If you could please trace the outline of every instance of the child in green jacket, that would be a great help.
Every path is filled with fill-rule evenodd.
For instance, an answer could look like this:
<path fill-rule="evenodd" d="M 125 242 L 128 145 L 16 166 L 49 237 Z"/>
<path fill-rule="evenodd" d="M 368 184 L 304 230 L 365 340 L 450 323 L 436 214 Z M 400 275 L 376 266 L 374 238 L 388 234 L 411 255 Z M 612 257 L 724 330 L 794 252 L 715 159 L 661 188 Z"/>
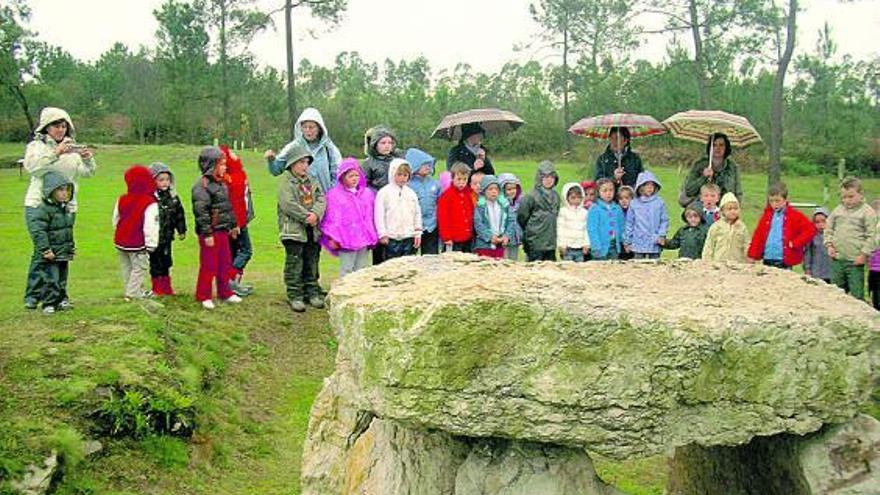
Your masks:
<path fill-rule="evenodd" d="M 37 281 L 34 292 L 37 296 L 35 306 L 41 302 L 44 314 L 53 314 L 60 306 L 62 301 L 67 299 L 68 262 L 73 259 L 75 248 L 73 236 L 74 214 L 68 211 L 68 204 L 73 196 L 73 182 L 56 172 L 50 172 L 43 176 L 42 187 L 43 201 L 28 218 L 28 230 L 34 244 L 33 263 L 36 269 Z"/>
<path fill-rule="evenodd" d="M 708 228 L 699 206 L 693 205 L 689 205 L 681 215 L 686 224 L 679 228 L 672 239 L 668 240 L 664 246 L 664 249 L 679 249 L 679 258 L 700 259 L 706 239 Z"/>

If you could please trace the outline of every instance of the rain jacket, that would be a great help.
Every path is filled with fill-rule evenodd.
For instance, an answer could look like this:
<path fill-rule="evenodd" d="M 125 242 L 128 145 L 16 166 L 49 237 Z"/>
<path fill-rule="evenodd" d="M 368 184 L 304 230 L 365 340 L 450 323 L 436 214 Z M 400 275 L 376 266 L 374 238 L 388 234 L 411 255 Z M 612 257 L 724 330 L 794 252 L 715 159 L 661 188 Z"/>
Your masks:
<path fill-rule="evenodd" d="M 159 242 L 159 208 L 155 195 L 155 182 L 149 169 L 139 165 L 134 165 L 127 170 L 124 177 L 127 187 L 127 193 L 121 196 L 116 202 L 113 213 L 112 222 L 115 229 L 114 240 L 115 245 L 118 249 L 126 251 L 138 251 L 155 249 Z"/>
<path fill-rule="evenodd" d="M 852 208 L 848 208 L 841 204 L 836 207 L 828 218 L 824 238 L 826 247 L 832 244 L 838 253 L 838 259 L 849 261 L 853 261 L 858 255 L 863 254 L 867 257 L 871 255 L 875 247 L 875 235 L 877 231 L 877 216 L 873 209 L 863 202 Z"/>
<path fill-rule="evenodd" d="M 830 280 L 831 276 L 831 259 L 825 246 L 823 233 L 817 231 L 817 233 L 806 247 L 804 254 L 804 271 L 809 273 L 812 277 L 825 280 Z M 826 218 L 831 214 L 825 210 Z M 876 251 L 872 257 L 872 262 L 877 253 Z"/>
<path fill-rule="evenodd" d="M 159 212 L 159 244 L 167 244 L 173 242 L 175 231 L 179 234 L 185 234 L 187 230 L 185 216 L 185 212 L 179 197 L 176 192 L 174 176 L 169 167 L 163 163 L 159 162 L 155 162 L 149 166 L 151 173 L 154 180 L 160 173 L 166 173 L 170 176 L 171 184 L 167 190 L 163 191 L 156 190 L 155 195 L 158 204 Z"/>
<path fill-rule="evenodd" d="M 509 211 L 509 202 L 502 192 L 495 202 L 498 208 L 499 218 L 497 229 L 493 229 L 492 223 L 490 219 L 490 203 L 485 196 L 484 192 L 487 187 L 493 184 L 500 186 L 497 178 L 492 175 L 485 175 L 481 181 L 481 193 L 474 211 L 475 249 L 493 249 L 501 246 L 492 244 L 492 236 L 506 236 L 510 238 L 513 231 L 514 220 Z"/>
<path fill-rule="evenodd" d="M 557 237 L 556 244 L 558 248 L 565 248 L 578 249 L 590 247 L 590 241 L 587 227 L 588 223 L 587 218 L 588 214 L 588 210 L 581 205 L 573 207 L 567 203 L 567 195 L 571 189 L 576 188 L 580 190 L 582 198 L 585 192 L 579 183 L 567 183 L 563 185 L 561 199 L 563 203 L 560 207 L 557 219 Z"/>
<path fill-rule="evenodd" d="M 376 229 L 379 238 L 386 237 L 395 240 L 421 237 L 422 229 L 422 217 L 417 195 L 408 185 L 398 186 L 393 180 L 381 189 L 377 195 L 374 214 Z M 396 157 L 390 164 L 388 171 L 388 177 L 394 177 L 399 167 L 408 162 Z"/>
<path fill-rule="evenodd" d="M 74 187 L 74 194 L 67 206 L 68 210 L 73 213 L 77 211 L 77 202 L 75 194 L 78 190 L 78 178 L 93 176 L 96 169 L 94 157 L 84 161 L 78 153 L 66 153 L 59 156 L 54 153 L 58 144 L 46 133 L 46 129 L 50 123 L 60 120 L 66 121 L 68 125 L 68 135 L 61 141 L 70 144 L 75 144 L 76 131 L 68 114 L 62 109 L 51 107 L 47 107 L 42 110 L 39 123 L 34 131 L 34 138 L 26 147 L 23 167 L 30 175 L 30 182 L 24 200 L 25 207 L 37 208 L 43 203 L 42 178 L 47 172 L 58 172 L 71 181 Z"/>
<path fill-rule="evenodd" d="M 640 172 L 636 185 L 637 197 L 633 199 L 627 212 L 624 233 L 624 243 L 630 245 L 633 252 L 638 253 L 657 253 L 661 252 L 661 246 L 656 242 L 662 237 L 666 237 L 669 225 L 669 219 L 665 203 L 659 193 L 662 186 L 651 171 Z M 647 182 L 652 182 L 657 185 L 655 193 L 649 197 L 638 195 L 639 188 Z"/>
<path fill-rule="evenodd" d="M 270 173 L 275 176 L 283 175 L 289 163 L 288 156 L 293 146 L 297 144 L 307 147 L 314 159 L 309 167 L 309 175 L 317 180 L 323 191 L 327 191 L 334 185 L 337 174 L 337 168 L 342 159 L 341 153 L 329 136 L 329 132 L 322 116 L 316 108 L 306 108 L 299 116 L 294 126 L 294 140 L 284 146 L 274 160 L 269 163 Z M 306 141 L 302 134 L 301 125 L 305 121 L 312 121 L 317 123 L 320 129 L 318 141 L 310 143 Z"/>
<path fill-rule="evenodd" d="M 239 228 L 244 228 L 255 218 L 251 192 L 249 186 L 247 174 L 244 170 L 241 158 L 235 155 L 225 146 L 220 147 L 226 157 L 228 181 L 228 188 L 231 205 L 236 219 L 236 223 Z"/>
<path fill-rule="evenodd" d="M 509 204 L 508 209 L 510 216 L 514 219 L 512 223 L 512 234 L 510 238 L 509 246 L 518 246 L 522 243 L 523 231 L 516 219 L 518 210 L 521 203 L 522 193 L 522 188 L 520 180 L 513 173 L 501 173 L 498 177 L 502 195 L 505 195 L 504 191 L 507 184 L 516 184 L 517 192 L 513 200 L 508 199 Z"/>
<path fill-rule="evenodd" d="M 59 173 L 50 171 L 44 174 L 41 181 L 42 191 L 42 202 L 28 219 L 27 227 L 37 253 L 43 254 L 51 250 L 55 254 L 55 261 L 66 261 L 71 259 L 75 251 L 75 247 L 73 235 L 74 225 L 74 214 L 68 210 L 69 203 L 57 203 L 52 198 L 52 194 L 56 189 L 67 187 L 71 189 L 69 197 L 73 196 L 74 183 Z"/>
<path fill-rule="evenodd" d="M 804 256 L 804 249 L 812 240 L 817 232 L 811 221 L 802 213 L 786 202 L 783 218 L 782 233 L 782 250 L 783 256 L 782 261 L 784 265 L 791 267 L 802 263 Z M 774 211 L 768 204 L 757 225 L 750 245 L 748 254 L 751 259 L 758 260 L 763 259 L 766 244 L 771 227 Z"/>
<path fill-rule="evenodd" d="M 625 217 L 622 208 L 615 202 L 607 203 L 600 198 L 595 201 L 588 214 L 587 227 L 590 240 L 591 253 L 594 258 L 603 258 L 607 256 L 613 241 L 618 253 L 623 252 L 623 230 L 625 226 Z"/>
<path fill-rule="evenodd" d="M 711 261 L 730 261 L 744 263 L 748 261 L 747 254 L 750 237 L 747 227 L 740 217 L 732 224 L 723 218 L 713 224 L 709 229 L 702 254 L 703 259 Z M 730 202 L 738 202 L 733 192 L 728 192 L 722 198 L 720 204 L 721 209 Z"/>
<path fill-rule="evenodd" d="M 434 232 L 437 228 L 437 205 L 441 192 L 440 183 L 433 176 L 436 162 L 435 158 L 421 150 L 415 148 L 411 148 L 406 151 L 405 160 L 411 165 L 413 174 L 408 185 L 416 194 L 418 198 L 422 216 L 423 232 Z M 430 165 L 430 174 L 422 178 L 416 172 L 425 164 Z"/>
<path fill-rule="evenodd" d="M 556 247 L 557 223 L 557 218 L 560 206 L 560 195 L 553 189 L 546 189 L 542 186 L 541 175 L 550 175 L 554 176 L 554 188 L 558 183 L 559 179 L 552 162 L 545 160 L 539 164 L 537 169 L 534 189 L 523 198 L 517 213 L 517 220 L 524 233 L 524 248 L 528 251 L 555 251 Z"/>
<path fill-rule="evenodd" d="M 714 175 L 711 181 L 715 183 L 720 187 L 722 196 L 728 192 L 732 192 L 736 197 L 738 202 L 742 203 L 743 192 L 740 173 L 737 165 L 728 157 L 720 169 L 715 171 Z M 711 180 L 703 175 L 703 170 L 709 165 L 709 161 L 708 157 L 704 157 L 697 160 L 693 163 L 684 183 L 684 192 L 688 197 L 698 199 L 700 194 L 700 188 Z"/>
<path fill-rule="evenodd" d="M 709 228 L 706 224 L 706 220 L 702 213 L 702 209 L 695 206 L 689 206 L 682 214 L 682 220 L 686 223 L 677 230 L 674 236 L 668 240 L 663 248 L 672 250 L 679 249 L 679 258 L 700 259 L 702 254 Z M 700 216 L 700 224 L 695 227 L 688 225 L 685 214 L 688 210 L 693 211 Z"/>
<path fill-rule="evenodd" d="M 376 245 L 378 241 L 374 217 L 375 194 L 366 184 L 365 176 L 356 159 L 352 158 L 345 158 L 340 164 L 337 174 L 337 184 L 326 194 L 326 210 L 320 225 L 322 233 L 321 243 L 332 255 L 338 255 L 338 250 L 351 251 L 357 251 L 364 248 L 370 248 Z M 345 174 L 353 170 L 361 174 L 358 183 L 354 191 L 347 189 L 343 182 Z M 330 244 L 330 239 L 339 244 L 340 250 L 333 249 Z"/>
<path fill-rule="evenodd" d="M 214 231 L 228 231 L 234 229 L 237 225 L 230 200 L 226 179 L 219 181 L 214 177 L 214 168 L 217 160 L 213 160 L 198 164 L 202 174 L 196 181 L 192 188 L 191 197 L 196 233 L 203 236 L 212 236 Z"/>
<path fill-rule="evenodd" d="M 307 173 L 302 177 L 295 175 L 289 167 L 279 183 L 277 210 L 279 236 L 282 241 L 289 240 L 299 242 L 308 242 L 308 233 L 311 228 L 313 242 L 318 242 L 321 236 L 320 225 L 326 210 L 326 198 L 317 180 Z M 287 156 L 288 164 L 292 164 L 304 158 L 312 159 L 310 152 L 304 145 L 297 143 L 289 151 Z M 305 222 L 309 213 L 314 213 L 318 218 L 318 225 L 310 226 Z"/>
<path fill-rule="evenodd" d="M 392 129 L 382 126 L 378 126 L 369 130 L 365 139 L 365 150 L 368 158 L 363 162 L 363 168 L 365 172 L 368 185 L 376 192 L 389 183 L 389 170 L 390 164 L 393 159 L 398 157 L 397 146 L 397 138 Z M 389 155 L 379 155 L 375 145 L 385 136 L 391 137 L 395 143 L 395 147 Z"/>
<path fill-rule="evenodd" d="M 474 168 L 474 164 L 477 159 L 477 156 L 469 150 L 463 141 L 460 141 L 457 145 L 450 149 L 446 163 L 448 171 L 455 162 L 462 162 L 468 165 L 473 172 Z M 480 170 L 482 172 L 487 175 L 494 175 L 495 173 L 493 165 L 489 157 L 489 152 L 485 147 L 481 146 L 485 152 L 484 165 Z"/>
<path fill-rule="evenodd" d="M 438 200 L 437 216 L 438 220 L 438 231 L 441 242 L 451 242 L 458 243 L 469 242 L 474 236 L 474 227 L 473 223 L 475 206 L 472 197 L 473 191 L 467 184 L 461 191 L 452 185 L 443 192 Z"/>
<path fill-rule="evenodd" d="M 640 156 L 631 150 L 628 144 L 624 149 L 620 162 L 624 169 L 624 175 L 622 178 L 622 184 L 635 187 L 639 174 L 644 171 L 643 165 Z M 598 157 L 595 166 L 594 180 L 597 181 L 602 178 L 607 178 L 613 180 L 617 186 L 615 179 L 614 172 L 618 165 L 618 161 L 614 152 L 609 145 L 603 154 Z"/>

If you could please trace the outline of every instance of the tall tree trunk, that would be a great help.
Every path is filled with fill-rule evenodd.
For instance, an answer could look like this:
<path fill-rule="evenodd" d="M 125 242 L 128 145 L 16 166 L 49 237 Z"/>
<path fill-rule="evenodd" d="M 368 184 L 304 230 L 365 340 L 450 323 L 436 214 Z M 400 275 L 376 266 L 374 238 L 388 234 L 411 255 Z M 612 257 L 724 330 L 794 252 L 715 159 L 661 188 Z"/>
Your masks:
<path fill-rule="evenodd" d="M 29 109 L 29 104 L 23 92 L 19 86 L 9 85 L 7 87 L 17 101 L 22 112 L 26 120 L 28 127 L 28 133 L 29 139 L 35 128 L 36 125 Z"/>
<path fill-rule="evenodd" d="M 293 40 L 293 30 L 292 21 L 293 7 L 292 0 L 286 0 L 285 7 L 286 45 L 287 79 L 287 99 L 290 139 L 294 139 L 294 125 L 296 121 L 295 84 L 294 65 Z"/>
<path fill-rule="evenodd" d="M 700 22 L 697 7 L 696 0 L 689 0 L 689 16 L 690 24 L 694 45 L 694 54 L 693 67 L 695 75 L 697 79 L 701 109 L 708 109 L 711 104 L 711 98 L 709 93 L 706 69 L 706 65 L 704 59 L 703 43 L 700 31 Z"/>
<path fill-rule="evenodd" d="M 568 126 L 571 124 L 570 119 L 569 96 L 569 71 L 568 62 L 569 40 L 569 29 L 567 15 L 566 16 L 566 25 L 563 31 L 563 110 L 565 141 L 566 150 L 571 150 L 572 145 L 570 133 L 568 131 Z"/>
<path fill-rule="evenodd" d="M 786 44 L 784 52 L 779 61 L 773 85 L 770 129 L 768 186 L 780 181 L 781 177 L 781 150 L 783 142 L 784 97 L 784 83 L 787 70 L 795 47 L 796 25 L 796 15 L 798 7 L 798 0 L 789 0 L 789 10 L 787 20 Z"/>
<path fill-rule="evenodd" d="M 229 99 L 228 69 L 227 46 L 226 30 L 227 14 L 227 0 L 221 0 L 220 5 L 221 14 L 220 19 L 220 53 L 221 75 L 222 121 L 221 125 L 222 133 L 221 140 L 226 142 L 229 138 Z"/>

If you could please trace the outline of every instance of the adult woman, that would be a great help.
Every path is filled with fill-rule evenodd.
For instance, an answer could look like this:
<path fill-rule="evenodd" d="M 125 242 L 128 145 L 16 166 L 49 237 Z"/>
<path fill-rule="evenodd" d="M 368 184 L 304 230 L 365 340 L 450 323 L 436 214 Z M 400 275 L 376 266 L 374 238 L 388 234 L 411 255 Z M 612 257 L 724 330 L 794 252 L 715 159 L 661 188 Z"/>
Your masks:
<path fill-rule="evenodd" d="M 482 142 L 485 136 L 485 131 L 479 123 L 462 124 L 461 133 L 461 137 L 458 144 L 450 149 L 447 160 L 447 169 L 448 171 L 455 162 L 462 162 L 468 165 L 472 171 L 480 171 L 487 175 L 494 175 L 495 173 L 491 160 L 487 157 L 487 150 L 482 146 Z"/>
<path fill-rule="evenodd" d="M 700 188 L 707 183 L 715 183 L 721 188 L 720 197 L 728 192 L 732 192 L 741 204 L 743 195 L 740 172 L 737 165 L 730 159 L 731 149 L 729 138 L 723 133 L 716 133 L 708 138 L 706 149 L 706 156 L 698 159 L 692 165 L 685 182 L 683 193 L 691 203 L 700 197 Z"/>
<path fill-rule="evenodd" d="M 610 129 L 609 144 L 604 153 L 597 158 L 595 169 L 595 181 L 604 178 L 612 179 L 616 188 L 624 185 L 635 187 L 638 175 L 644 170 L 640 156 L 630 149 L 630 133 L 627 127 L 615 127 Z"/>
<path fill-rule="evenodd" d="M 76 132 L 71 119 L 67 112 L 59 108 L 47 107 L 41 111 L 38 127 L 34 130 L 34 139 L 26 146 L 24 168 L 30 175 L 30 181 L 24 200 L 26 223 L 30 221 L 43 200 L 42 194 L 43 178 L 48 172 L 57 172 L 73 183 L 74 191 L 68 205 L 68 211 L 75 216 L 77 209 L 78 178 L 92 176 L 96 168 L 93 151 L 85 146 L 77 145 L 75 139 Z M 38 294 L 42 287 L 39 274 L 37 270 L 41 253 L 34 253 L 28 272 L 27 285 L 24 298 L 25 308 L 35 309 L 39 299 Z M 69 309 L 70 305 L 66 292 L 66 287 L 62 287 L 63 294 L 59 309 Z"/>
<path fill-rule="evenodd" d="M 335 185 L 337 168 L 342 159 L 340 151 L 331 140 L 322 116 L 316 108 L 306 108 L 301 114 L 294 126 L 294 140 L 289 143 L 276 155 L 270 150 L 266 152 L 266 158 L 270 160 L 269 165 L 270 174 L 277 176 L 281 175 L 287 167 L 286 159 L 287 153 L 295 143 L 299 143 L 307 147 L 314 159 L 309 168 L 309 175 L 317 180 L 325 192 Z"/>

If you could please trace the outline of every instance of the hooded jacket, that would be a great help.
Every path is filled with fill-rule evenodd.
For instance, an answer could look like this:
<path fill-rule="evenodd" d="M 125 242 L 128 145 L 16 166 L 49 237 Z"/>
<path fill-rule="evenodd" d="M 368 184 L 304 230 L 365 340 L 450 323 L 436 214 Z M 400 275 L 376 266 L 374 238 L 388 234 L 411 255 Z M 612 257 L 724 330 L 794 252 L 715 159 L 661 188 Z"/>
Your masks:
<path fill-rule="evenodd" d="M 490 217 L 490 203 L 485 195 L 486 188 L 494 184 L 500 188 L 500 183 L 494 175 L 485 175 L 480 182 L 481 192 L 474 210 L 474 217 L 475 249 L 493 249 L 501 246 L 492 244 L 492 237 L 497 236 L 501 237 L 506 236 L 510 238 L 513 233 L 513 225 L 515 221 L 509 211 L 509 203 L 502 191 L 495 202 L 498 208 L 499 218 L 497 230 L 493 229 Z"/>
<path fill-rule="evenodd" d="M 33 242 L 36 253 L 43 254 L 51 250 L 55 254 L 55 261 L 67 261 L 71 259 L 75 251 L 75 247 L 73 235 L 74 219 L 73 213 L 68 210 L 69 203 L 56 203 L 52 197 L 53 192 L 59 188 L 66 187 L 71 188 L 69 197 L 73 197 L 73 182 L 60 173 L 54 172 L 48 172 L 43 176 L 41 193 L 42 202 L 28 219 L 28 230 Z"/>
<path fill-rule="evenodd" d="M 114 208 L 112 224 L 115 228 L 114 241 L 116 248 L 125 251 L 141 251 L 145 249 L 152 250 L 159 244 L 159 209 L 155 195 L 155 182 L 149 169 L 140 165 L 134 165 L 126 171 L 124 177 L 127 187 L 127 192 L 118 199 Z"/>
<path fill-rule="evenodd" d="M 831 276 L 831 259 L 827 252 L 824 241 L 824 233 L 817 230 L 816 234 L 811 241 L 806 247 L 804 253 L 804 271 L 810 274 L 812 277 L 825 280 L 830 280 Z M 818 207 L 814 212 L 812 218 L 815 219 L 816 215 L 820 214 L 824 215 L 826 219 L 830 216 L 830 212 L 824 207 Z M 876 250 L 872 256 L 872 260 L 878 254 Z"/>
<path fill-rule="evenodd" d="M 826 246 L 833 245 L 837 251 L 839 260 L 853 261 L 860 253 L 870 257 L 875 247 L 875 235 L 877 231 L 877 216 L 873 209 L 867 204 L 863 202 L 852 208 L 848 208 L 842 204 L 838 205 L 827 219 L 824 240 Z"/>
<path fill-rule="evenodd" d="M 520 181 L 513 173 L 501 173 L 498 177 L 499 184 L 501 188 L 501 194 L 506 197 L 505 189 L 508 184 L 515 184 L 517 193 L 512 200 L 508 199 L 508 211 L 513 220 L 509 246 L 518 246 L 522 243 L 523 231 L 516 219 L 518 210 L 521 203 L 522 193 L 522 186 Z"/>
<path fill-rule="evenodd" d="M 365 150 L 368 158 L 363 162 L 363 168 L 365 172 L 368 185 L 375 191 L 379 191 L 383 187 L 389 183 L 389 168 L 392 160 L 399 157 L 399 153 L 397 150 L 397 138 L 394 131 L 384 126 L 376 126 L 368 131 L 365 137 Z M 389 155 L 380 155 L 377 150 L 376 146 L 383 137 L 391 137 L 394 141 L 394 147 Z"/>
<path fill-rule="evenodd" d="M 338 166 L 342 159 L 341 153 L 331 139 L 322 115 L 316 108 L 305 108 L 298 118 L 294 126 L 294 140 L 283 147 L 274 161 L 270 163 L 270 173 L 276 176 L 280 175 L 287 169 L 289 152 L 295 143 L 306 146 L 314 159 L 309 168 L 309 175 L 317 180 L 324 192 L 328 191 L 334 185 Z M 301 124 L 306 121 L 316 122 L 320 129 L 318 140 L 314 142 L 307 142 L 302 133 Z"/>
<path fill-rule="evenodd" d="M 703 259 L 711 261 L 730 261 L 743 263 L 747 261 L 747 253 L 750 238 L 748 230 L 741 217 L 731 224 L 723 217 L 711 226 L 707 235 L 702 255 Z M 725 205 L 729 203 L 739 203 L 734 193 L 728 192 L 721 198 L 720 207 L 723 211 Z"/>
<path fill-rule="evenodd" d="M 406 184 L 399 186 L 393 180 L 381 189 L 376 197 L 374 216 L 378 238 L 387 237 L 393 240 L 401 240 L 409 238 L 420 238 L 422 231 L 422 218 L 421 211 L 416 193 Z M 388 171 L 388 176 L 393 178 L 401 165 L 408 164 L 404 159 L 396 158 L 391 161 Z"/>
<path fill-rule="evenodd" d="M 441 193 L 441 188 L 439 183 L 433 176 L 435 169 L 436 159 L 432 156 L 421 150 L 414 148 L 409 148 L 405 155 L 405 159 L 412 167 L 413 174 L 410 180 L 409 185 L 417 195 L 422 214 L 423 232 L 434 232 L 437 228 L 437 203 Z M 423 177 L 415 173 L 424 165 L 430 165 L 430 172 L 427 176 Z"/>
<path fill-rule="evenodd" d="M 320 243 L 332 254 L 337 256 L 339 251 L 330 246 L 331 239 L 340 245 L 339 249 L 346 251 L 354 251 L 375 246 L 378 241 L 374 216 L 375 194 L 366 184 L 365 176 L 356 159 L 350 157 L 343 160 L 338 168 L 337 177 L 337 184 L 326 194 L 326 211 L 321 223 L 322 238 Z M 358 172 L 360 176 L 357 186 L 353 191 L 346 188 L 343 181 L 346 173 L 354 170 Z"/>
<path fill-rule="evenodd" d="M 709 228 L 706 224 L 706 220 L 702 213 L 702 208 L 692 205 L 686 208 L 682 214 L 682 218 L 684 225 L 678 229 L 673 237 L 666 242 L 664 249 L 679 249 L 679 258 L 700 259 L 702 254 Z M 697 226 L 693 227 L 687 223 L 686 216 L 686 211 L 693 211 L 699 216 L 700 222 Z"/>
<path fill-rule="evenodd" d="M 591 254 L 594 258 L 601 259 L 607 256 L 613 242 L 616 248 L 617 253 L 623 253 L 623 230 L 625 226 L 625 216 L 621 207 L 615 202 L 606 202 L 598 198 L 588 212 L 587 228 L 590 241 Z"/>
<path fill-rule="evenodd" d="M 632 200 L 626 215 L 626 226 L 624 232 L 624 243 L 630 245 L 633 252 L 638 253 L 657 253 L 661 252 L 661 246 L 656 242 L 662 237 L 666 237 L 669 224 L 669 219 L 665 203 L 660 196 L 661 184 L 654 174 L 649 171 L 640 172 L 636 185 L 637 197 Z M 650 181 L 656 185 L 656 192 L 650 198 L 638 195 L 639 188 Z"/>
<path fill-rule="evenodd" d="M 226 177 L 218 181 L 214 174 L 214 167 L 223 155 L 221 149 L 214 147 L 206 147 L 200 152 L 199 167 L 202 174 L 196 181 L 192 188 L 191 196 L 196 233 L 203 236 L 211 236 L 215 230 L 220 231 L 228 231 L 234 229 L 237 224 L 230 201 Z"/>
<path fill-rule="evenodd" d="M 816 229 L 810 220 L 798 210 L 786 202 L 783 218 L 782 233 L 782 240 L 783 264 L 789 267 L 796 266 L 803 261 L 805 248 L 812 240 L 816 233 Z M 767 205 L 755 229 L 748 252 L 749 259 L 761 260 L 764 255 L 766 244 L 771 228 L 774 212 L 773 208 Z"/>
<path fill-rule="evenodd" d="M 226 145 L 220 147 L 226 157 L 229 197 L 238 228 L 245 228 L 254 219 L 255 215 L 253 206 L 252 197 L 247 175 L 243 167 L 243 163 L 240 157 L 232 153 Z"/>
<path fill-rule="evenodd" d="M 34 138 L 26 147 L 23 167 L 30 175 L 30 182 L 24 200 L 25 206 L 35 208 L 40 206 L 43 200 L 42 177 L 49 172 L 56 172 L 61 174 L 74 185 L 74 194 L 67 206 L 68 210 L 74 214 L 77 210 L 77 201 L 75 195 L 78 189 L 78 178 L 83 177 L 89 177 L 93 175 L 96 169 L 94 157 L 84 161 L 78 153 L 65 153 L 59 156 L 54 152 L 58 145 L 47 133 L 46 129 L 50 123 L 60 120 L 66 121 L 68 125 L 68 135 L 61 141 L 70 144 L 75 144 L 76 132 L 70 117 L 64 110 L 52 107 L 46 107 L 41 111 L 39 123 L 34 130 Z"/>
<path fill-rule="evenodd" d="M 279 236 L 282 241 L 308 242 L 308 233 L 312 231 L 312 239 L 316 242 L 320 241 L 321 232 L 320 225 L 326 210 L 326 197 L 318 182 L 307 173 L 301 177 L 293 173 L 292 169 L 288 168 L 279 184 L 277 209 Z M 311 164 L 312 157 L 308 149 L 303 145 L 296 143 L 289 151 L 286 162 L 290 165 L 306 157 Z M 314 213 L 318 218 L 318 223 L 315 227 L 305 223 L 309 213 Z"/>
<path fill-rule="evenodd" d="M 581 249 L 590 247 L 590 241 L 588 231 L 588 210 L 580 204 L 573 207 L 569 204 L 567 199 L 569 192 L 573 189 L 579 189 L 582 199 L 584 196 L 584 191 L 580 184 L 572 182 L 564 184 L 562 188 L 561 200 L 563 203 L 560 207 L 557 220 L 557 248 L 562 248 Z"/>
<path fill-rule="evenodd" d="M 524 196 L 517 212 L 517 220 L 524 233 L 523 238 L 523 244 L 526 251 L 555 251 L 556 247 L 557 225 L 557 218 L 560 206 L 560 198 L 555 189 L 545 189 L 542 184 L 541 175 L 548 175 L 554 178 L 553 188 L 558 184 L 559 178 L 552 162 L 546 160 L 539 163 L 536 173 L 534 189 Z"/>
<path fill-rule="evenodd" d="M 159 212 L 159 244 L 167 244 L 173 241 L 174 237 L 175 231 L 179 234 L 185 234 L 187 230 L 185 216 L 185 212 L 179 197 L 176 192 L 174 175 L 166 164 L 159 162 L 155 162 L 150 165 L 151 174 L 154 181 L 159 174 L 166 173 L 170 176 L 171 183 L 170 187 L 164 191 L 156 190 L 155 195 L 158 204 Z"/>
<path fill-rule="evenodd" d="M 628 143 L 624 148 L 620 163 L 624 170 L 624 174 L 621 181 L 623 185 L 627 185 L 631 187 L 635 187 L 638 177 L 644 170 L 640 156 L 631 150 L 631 148 Z M 618 165 L 617 157 L 609 145 L 603 153 L 596 159 L 594 179 L 597 181 L 602 178 L 608 178 L 615 182 L 616 187 L 620 185 L 615 180 L 614 172 Z"/>

